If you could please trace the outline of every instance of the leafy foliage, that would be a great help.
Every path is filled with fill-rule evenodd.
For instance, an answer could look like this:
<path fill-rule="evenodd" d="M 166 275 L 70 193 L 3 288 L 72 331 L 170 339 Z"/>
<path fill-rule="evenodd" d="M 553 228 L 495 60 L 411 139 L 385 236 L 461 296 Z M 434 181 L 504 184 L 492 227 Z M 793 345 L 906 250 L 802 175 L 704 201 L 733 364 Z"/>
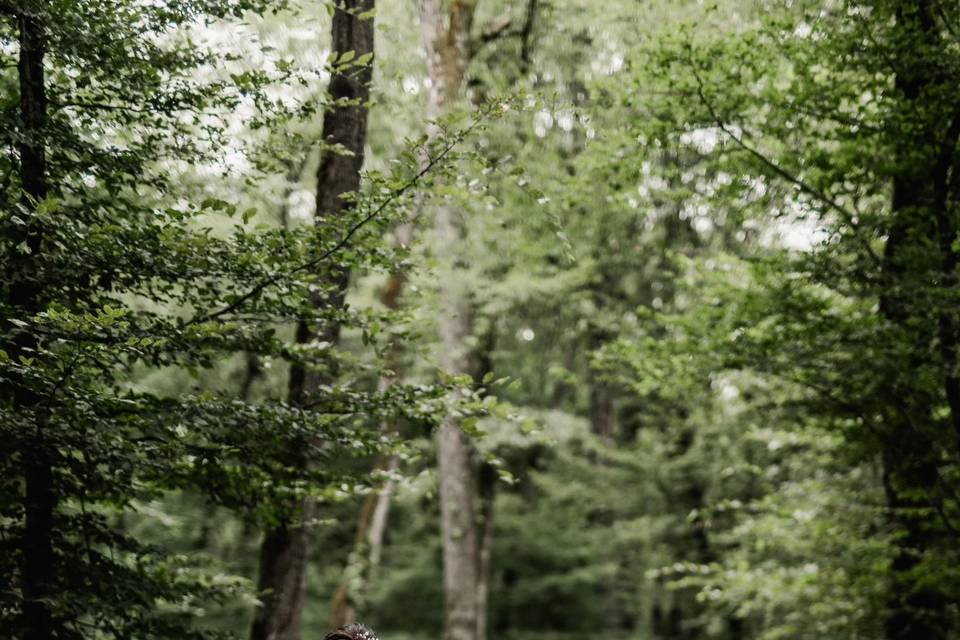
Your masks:
<path fill-rule="evenodd" d="M 483 0 L 477 5 L 464 111 L 427 125 L 420 115 L 428 88 L 411 9 L 380 2 L 377 60 L 329 55 L 315 36 L 328 21 L 327 7 L 243 0 L 46 2 L 2 2 L 0 211 L 2 277 L 0 570 L 10 584 L 0 592 L 0 625 L 27 638 L 37 610 L 47 610 L 62 637 L 186 637 L 247 633 L 257 532 L 282 520 L 304 495 L 318 500 L 305 636 L 327 624 L 326 601 L 351 574 L 360 501 L 389 474 L 371 470 L 379 453 L 398 454 L 402 476 L 379 566 L 353 604 L 386 637 L 436 637 L 443 624 L 441 547 L 431 426 L 450 411 L 475 440 L 479 459 L 498 470 L 490 583 L 489 632 L 507 638 L 566 638 L 588 634 L 649 638 L 952 638 L 960 627 L 958 566 L 960 377 L 957 370 L 960 14 L 952 1 L 924 0 L 607 3 Z M 313 182 L 328 73 L 375 65 L 368 171 L 344 216 L 313 228 Z M 460 207 L 467 230 L 456 272 L 470 284 L 474 329 L 466 341 L 490 371 L 481 383 L 437 373 L 441 247 L 423 215 L 431 199 Z M 19 59 L 30 27 L 42 39 L 46 121 L 25 116 Z M 33 587 L 37 494 L 53 496 L 48 534 L 54 570 L 46 590 Z M 295 363 L 334 374 L 337 381 L 301 407 L 283 401 L 288 368 Z M 295 344 L 293 324 L 342 325 L 341 344 Z M 403 307 L 387 310 L 376 299 L 385 276 L 404 274 Z M 321 303 L 338 295 L 334 273 L 353 273 L 346 308 Z M 418 238 L 408 246 L 390 243 L 398 224 L 410 222 Z M 377 391 L 379 377 L 400 364 L 406 382 Z M 45 162 L 40 185 L 29 161 L 39 149 Z"/>
<path fill-rule="evenodd" d="M 243 582 L 206 573 L 187 556 L 171 555 L 128 534 L 122 522 L 165 491 L 193 491 L 256 521 L 271 522 L 302 494 L 329 502 L 366 486 L 371 479 L 343 462 L 397 446 L 377 429 L 380 419 L 400 415 L 427 425 L 443 410 L 444 385 L 400 385 L 383 392 L 353 388 L 346 375 L 352 364 L 324 343 L 293 347 L 285 327 L 297 319 L 357 327 L 372 344 L 383 319 L 377 311 L 311 305 L 336 293 L 327 274 L 338 268 L 391 269 L 404 255 L 378 246 L 383 229 L 402 215 L 425 170 L 400 162 L 392 172 L 369 177 L 370 193 L 357 194 L 350 215 L 323 230 L 250 226 L 253 209 L 242 214 L 231 200 L 200 196 L 184 175 L 231 171 L 223 157 L 244 152 L 230 144 L 235 111 L 245 112 L 253 126 L 281 127 L 313 112 L 314 96 L 289 105 L 268 97 L 294 73 L 288 68 L 250 69 L 231 51 L 195 43 L 189 32 L 214 27 L 224 33 L 276 6 L 243 2 L 57 4 L 25 2 L 4 7 L 5 83 L 17 75 L 9 56 L 20 56 L 21 83 L 28 55 L 40 56 L 45 74 L 31 98 L 21 86 L 21 111 L 45 110 L 39 122 L 6 108 L 2 233 L 4 346 L 0 356 L 3 396 L 2 438 L 10 454 L 3 458 L 3 572 L 12 580 L 3 597 L 3 626 L 17 635 L 34 633 L 45 616 L 62 637 L 190 637 L 203 631 L 190 623 L 206 602 L 234 599 Z M 152 372 L 199 377 L 239 352 L 280 363 L 343 371 L 343 382 L 295 407 L 271 396 L 253 403 L 216 387 L 161 394 L 139 383 Z M 453 133 L 420 150 L 437 166 L 466 133 Z M 30 541 L 38 532 L 47 540 L 49 558 Z M 340 59 L 337 67 L 370 63 Z M 46 161 L 38 167 L 28 163 L 37 154 Z"/>

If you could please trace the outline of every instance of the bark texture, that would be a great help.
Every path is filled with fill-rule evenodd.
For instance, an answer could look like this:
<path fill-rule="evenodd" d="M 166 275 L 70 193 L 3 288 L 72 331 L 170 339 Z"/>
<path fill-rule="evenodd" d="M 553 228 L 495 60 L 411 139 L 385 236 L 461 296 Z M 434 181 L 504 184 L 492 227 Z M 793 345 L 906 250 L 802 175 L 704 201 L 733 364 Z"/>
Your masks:
<path fill-rule="evenodd" d="M 366 141 L 371 69 L 370 65 L 333 74 L 328 91 L 333 101 L 331 108 L 324 114 L 323 131 L 324 149 L 318 170 L 316 225 L 322 229 L 352 205 L 342 195 L 358 191 Z M 308 527 L 315 508 L 311 501 L 305 499 L 291 508 L 292 518 L 266 532 L 261 548 L 259 584 L 263 605 L 257 612 L 251 629 L 250 640 L 299 640 L 306 590 L 306 571 L 310 552 Z M 334 13 L 332 24 L 332 49 L 341 54 L 352 50 L 357 58 L 374 51 L 374 26 L 372 18 L 358 19 L 357 14 L 373 9 L 374 0 L 345 0 Z M 288 400 L 293 404 L 306 404 L 317 389 L 333 381 L 333 372 L 292 366 L 289 379 Z M 333 322 L 315 329 L 305 320 L 298 323 L 296 337 L 298 344 L 319 340 L 337 344 L 341 327 Z M 332 296 L 315 298 L 311 302 L 318 307 L 343 307 L 350 274 L 341 268 L 329 276 L 335 292 Z M 331 151 L 332 145 L 340 145 L 346 152 Z M 304 459 L 302 464 L 309 465 L 312 461 Z"/>
<path fill-rule="evenodd" d="M 941 509 L 943 480 L 939 472 L 941 429 L 930 410 L 941 401 L 916 383 L 915 374 L 926 366 L 930 354 L 921 345 L 939 343 L 942 366 L 942 387 L 950 412 L 949 425 L 960 436 L 960 381 L 956 373 L 956 344 L 955 310 L 947 307 L 931 323 L 919 317 L 914 292 L 933 280 L 949 293 L 955 291 L 958 256 L 951 244 L 957 232 L 954 222 L 956 199 L 960 197 L 958 145 L 960 134 L 960 100 L 941 118 L 929 118 L 900 137 L 897 172 L 893 182 L 890 229 L 882 258 L 886 291 L 879 310 L 902 339 L 915 344 L 900 371 L 892 372 L 884 390 L 897 401 L 887 405 L 882 435 L 884 484 L 890 521 L 897 533 L 893 543 L 892 576 L 886 624 L 887 640 L 946 640 L 950 635 L 950 603 L 936 582 L 924 580 L 922 563 L 938 545 L 948 544 L 941 529 L 928 514 Z M 897 66 L 896 87 L 907 105 L 920 115 L 928 93 L 941 91 L 945 79 L 932 56 L 943 47 L 934 5 L 930 0 L 904 0 L 897 5 L 897 27 L 913 49 Z M 927 247 L 939 247 L 938 259 Z"/>
<path fill-rule="evenodd" d="M 476 491 L 471 445 L 451 416 L 442 422 L 438 435 L 438 461 L 445 603 L 444 640 L 478 640 L 479 546 L 475 511 Z M 445 13 L 439 0 L 419 0 L 418 7 L 431 83 L 429 98 L 429 116 L 434 119 L 453 106 L 462 96 L 475 4 L 474 0 L 450 0 Z M 472 325 L 468 280 L 457 257 L 463 253 L 464 231 L 461 211 L 449 202 L 442 202 L 436 209 L 435 229 L 443 263 L 440 280 L 440 310 L 439 329 L 443 352 L 440 363 L 448 373 L 456 375 L 472 373 L 469 341 Z"/>
<path fill-rule="evenodd" d="M 57 576 L 53 549 L 54 519 L 57 503 L 55 484 L 53 450 L 46 442 L 42 417 L 38 416 L 34 438 L 24 444 L 20 452 L 24 478 L 24 529 L 21 544 L 21 586 L 23 601 L 22 622 L 25 640 L 46 640 L 57 636 L 57 627 L 47 599 L 53 595 Z M 47 176 L 45 134 L 47 118 L 47 100 L 44 73 L 45 40 L 43 26 L 38 17 L 25 12 L 16 16 L 20 47 L 18 63 L 19 103 L 22 128 L 17 150 L 20 159 L 19 174 L 24 209 L 31 211 L 47 197 L 49 189 Z M 21 240 L 31 250 L 25 256 L 10 261 L 19 266 L 22 276 L 11 285 L 8 294 L 9 303 L 24 315 L 34 314 L 40 307 L 40 284 L 33 279 L 30 266 L 31 256 L 40 255 L 42 234 L 38 220 L 29 220 Z M 15 407 L 22 409 L 36 405 L 38 396 L 18 380 L 12 380 L 4 394 L 11 394 Z M 13 340 L 13 359 L 35 347 L 34 340 L 20 332 Z"/>

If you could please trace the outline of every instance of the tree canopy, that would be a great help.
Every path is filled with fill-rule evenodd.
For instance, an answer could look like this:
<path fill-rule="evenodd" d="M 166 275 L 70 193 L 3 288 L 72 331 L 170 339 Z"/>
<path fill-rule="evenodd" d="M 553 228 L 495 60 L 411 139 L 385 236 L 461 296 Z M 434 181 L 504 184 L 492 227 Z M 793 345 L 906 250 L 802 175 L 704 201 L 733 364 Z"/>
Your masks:
<path fill-rule="evenodd" d="M 837 639 L 953 640 L 960 631 L 960 5 L 949 0 L 610 0 L 419 0 L 415 2 L 256 0 L 0 0 L 0 274 L 0 575 L 0 628 L 24 640 L 226 637 L 301 640 L 360 619 L 385 639 L 558 640 L 595 634 L 646 640 Z"/>

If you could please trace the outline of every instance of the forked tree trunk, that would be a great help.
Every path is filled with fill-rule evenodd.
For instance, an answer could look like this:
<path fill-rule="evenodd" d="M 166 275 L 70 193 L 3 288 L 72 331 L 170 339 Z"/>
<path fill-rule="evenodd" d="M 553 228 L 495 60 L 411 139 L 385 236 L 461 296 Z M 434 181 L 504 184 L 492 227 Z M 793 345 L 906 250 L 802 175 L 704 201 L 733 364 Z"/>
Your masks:
<path fill-rule="evenodd" d="M 323 139 L 326 145 L 318 169 L 316 224 L 322 228 L 352 205 L 340 196 L 358 190 L 366 140 L 371 65 L 332 75 L 328 92 L 334 102 L 324 116 Z M 264 605 L 257 610 L 250 634 L 251 640 L 299 640 L 306 590 L 306 572 L 310 551 L 308 526 L 315 508 L 310 500 L 302 500 L 291 509 L 292 515 L 286 521 L 267 531 L 261 547 L 259 587 Z M 344 0 L 334 12 L 332 24 L 332 49 L 340 54 L 353 50 L 356 59 L 374 51 L 374 27 L 372 18 L 358 19 L 357 14 L 373 10 L 374 0 Z M 306 404 L 320 387 L 333 381 L 333 372 L 317 372 L 296 364 L 291 369 L 288 390 L 288 402 L 297 405 Z M 316 329 L 304 320 L 297 325 L 296 341 L 301 344 L 320 339 L 334 345 L 339 341 L 340 328 L 336 322 Z M 349 275 L 345 270 L 339 270 L 331 276 L 337 293 L 329 299 L 313 299 L 316 307 L 343 307 Z M 329 150 L 339 144 L 347 153 Z M 307 466 L 313 462 L 305 459 L 301 462 Z"/>

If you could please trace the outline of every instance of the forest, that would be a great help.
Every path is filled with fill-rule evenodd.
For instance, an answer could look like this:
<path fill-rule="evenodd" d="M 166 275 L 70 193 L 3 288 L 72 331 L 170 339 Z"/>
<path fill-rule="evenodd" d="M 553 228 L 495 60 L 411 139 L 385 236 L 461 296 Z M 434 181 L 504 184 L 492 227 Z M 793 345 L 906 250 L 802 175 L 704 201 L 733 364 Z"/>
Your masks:
<path fill-rule="evenodd" d="M 575 640 L 960 640 L 960 3 L 956 0 L 0 0 L 0 637 L 21 640 Z"/>

